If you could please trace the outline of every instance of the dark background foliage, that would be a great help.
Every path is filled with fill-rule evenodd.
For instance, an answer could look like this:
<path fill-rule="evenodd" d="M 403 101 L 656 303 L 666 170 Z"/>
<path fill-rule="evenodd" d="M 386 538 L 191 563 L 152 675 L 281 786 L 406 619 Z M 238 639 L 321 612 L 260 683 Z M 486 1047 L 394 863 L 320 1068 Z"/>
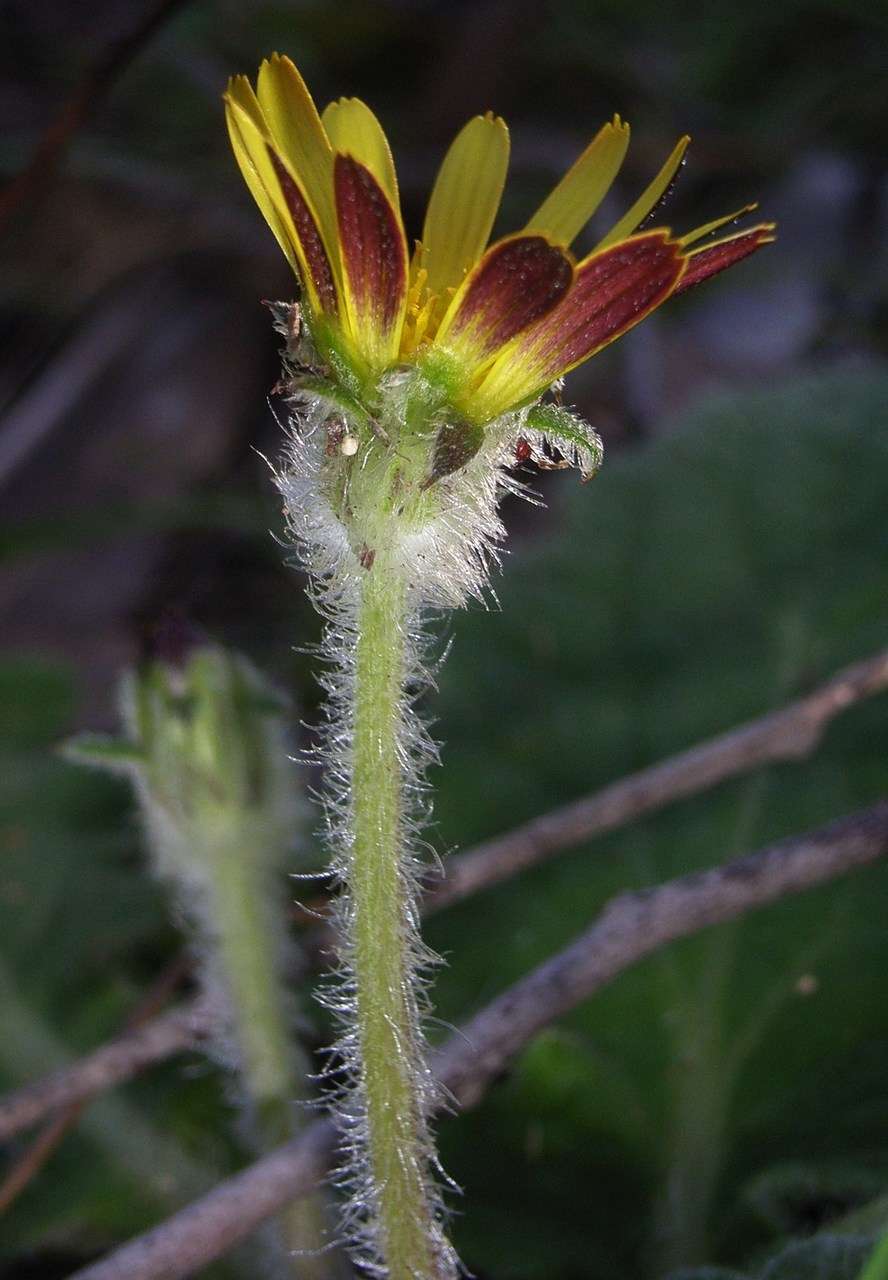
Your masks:
<path fill-rule="evenodd" d="M 230 160 L 219 98 L 226 79 L 276 48 L 297 60 L 318 100 L 358 94 L 374 105 L 394 143 L 409 230 L 419 231 L 424 197 L 450 136 L 471 113 L 493 107 L 511 124 L 514 157 L 501 228 L 516 228 L 603 120 L 617 110 L 634 125 L 631 155 L 603 219 L 628 204 L 682 131 L 694 135 L 690 159 L 664 218 L 682 230 L 756 197 L 781 226 L 778 244 L 667 309 L 570 378 L 566 397 L 601 430 L 609 453 L 601 478 L 582 490 L 571 476 L 544 477 L 545 511 L 510 505 L 511 545 L 494 612 L 457 617 L 436 714 L 445 749 L 433 841 L 443 850 L 483 837 L 773 706 L 885 642 L 887 589 L 885 404 L 888 387 L 887 8 L 863 1 L 679 4 L 677 0 L 271 3 L 180 0 L 103 83 L 108 56 L 154 12 L 147 2 L 7 2 L 0 10 L 3 175 L 20 174 L 66 101 L 92 84 L 91 107 L 56 164 L 44 152 L 27 187 L 5 188 L 0 289 L 0 570 L 3 817 L 0 826 L 0 1079 L 12 1086 L 111 1035 L 181 942 L 145 866 L 126 788 L 59 761 L 52 747 L 76 727 L 112 728 L 116 679 L 175 619 L 243 650 L 295 691 L 310 722 L 319 696 L 301 647 L 317 638 L 317 623 L 273 536 L 281 523 L 262 454 L 277 455 L 281 433 L 266 399 L 276 377 L 276 344 L 259 298 L 290 296 L 293 282 Z M 469 1267 L 490 1280 L 635 1279 L 708 1262 L 745 1275 L 800 1276 L 852 1276 L 858 1240 L 885 1219 L 847 1217 L 886 1191 L 888 1169 L 885 870 L 876 870 L 656 956 L 535 1043 L 475 1114 L 443 1123 L 445 1163 L 466 1190 L 453 1229 Z M 811 761 L 770 770 L 583 849 L 434 921 L 430 939 L 450 960 L 436 986 L 440 1018 L 455 1022 L 573 935 L 613 891 L 713 863 L 868 802 L 883 790 L 888 738 L 883 698 L 839 721 Z M 241 1160 L 220 1075 L 198 1060 L 163 1068 L 91 1107 L 3 1222 L 2 1275 L 53 1277 L 152 1221 Z M 785 1240 L 827 1230 L 773 1263 Z M 319 858 L 309 834 L 299 857 Z"/>

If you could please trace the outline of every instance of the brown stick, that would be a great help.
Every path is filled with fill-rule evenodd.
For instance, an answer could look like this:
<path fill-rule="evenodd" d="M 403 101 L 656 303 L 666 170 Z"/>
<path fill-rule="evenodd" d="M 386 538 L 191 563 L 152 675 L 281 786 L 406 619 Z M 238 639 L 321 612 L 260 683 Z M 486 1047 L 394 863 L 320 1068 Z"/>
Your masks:
<path fill-rule="evenodd" d="M 27 166 L 0 191 L 0 229 L 4 226 L 14 210 L 35 194 L 50 178 L 75 133 L 80 129 L 91 111 L 161 26 L 186 0 L 160 0 L 147 11 L 133 28 L 114 42 L 97 58 L 41 137 Z"/>
<path fill-rule="evenodd" d="M 43 1167 L 79 1118 L 87 1102 L 83 1100 L 69 1105 L 52 1116 L 40 1130 L 35 1138 L 5 1176 L 0 1191 L 0 1215 L 7 1213 L 18 1198 Z"/>
<path fill-rule="evenodd" d="M 42 1080 L 26 1086 L 0 1099 L 0 1142 L 37 1122 L 48 1113 L 74 1104 L 130 1078 L 144 1067 L 179 1052 L 196 1047 L 209 1032 L 209 1014 L 205 1005 L 194 1002 L 157 1018 L 110 1041 L 72 1065 L 58 1070 Z"/>
<path fill-rule="evenodd" d="M 888 855 L 888 800 L 805 835 L 794 837 L 727 864 L 612 899 L 589 929 L 569 946 L 507 990 L 451 1037 L 436 1055 L 432 1065 L 445 1088 L 462 1108 L 475 1104 L 513 1056 L 545 1025 L 580 1003 L 636 962 L 669 942 L 821 884 Z M 335 1136 L 331 1123 L 318 1121 L 297 1139 L 239 1173 L 152 1230 L 75 1273 L 71 1280 L 177 1280 L 212 1262 L 287 1203 L 310 1192 L 322 1176 L 334 1149 Z"/>
<path fill-rule="evenodd" d="M 516 829 L 448 858 L 444 878 L 427 894 L 423 910 L 430 914 L 502 881 L 592 837 L 619 828 L 674 801 L 696 794 L 766 763 L 802 758 L 814 749 L 830 721 L 843 710 L 888 688 L 888 649 L 847 668 L 807 696 L 780 709 L 618 781 L 593 794 L 541 816 Z"/>
<path fill-rule="evenodd" d="M 442 1049 L 435 1066 L 461 1107 L 473 1106 L 512 1056 L 542 1028 L 609 983 L 616 976 L 669 943 L 819 885 L 871 863 L 888 854 L 888 799 L 814 831 L 787 839 L 730 862 L 645 889 L 623 893 L 609 901 L 592 925 L 564 950 L 512 986 L 465 1025 L 460 1036 L 451 1038 Z"/>
<path fill-rule="evenodd" d="M 7 1212 L 30 1183 L 35 1178 L 76 1123 L 89 1100 L 89 1095 L 84 1095 L 67 1104 L 59 1111 L 52 1115 L 27 1148 L 5 1175 L 0 1186 L 0 1215 Z M 165 1006 L 187 973 L 190 966 L 190 957 L 183 951 L 167 964 L 127 1017 L 123 1031 L 132 1032 L 150 1022 Z"/>
<path fill-rule="evenodd" d="M 428 915 L 521 871 L 597 834 L 629 823 L 636 818 L 768 762 L 802 757 L 813 749 L 831 719 L 849 707 L 888 688 L 888 651 L 883 651 L 842 671 L 807 697 L 640 772 L 448 860 L 444 880 L 428 894 L 423 908 Z M 80 1072 L 106 1051 L 100 1047 L 95 1054 L 41 1082 L 0 1099 L 0 1141 L 35 1122 L 60 1102 L 75 1101 L 91 1091 Z M 115 1041 L 115 1073 L 105 1087 L 120 1083 L 154 1062 L 193 1046 L 184 1035 L 153 1041 L 157 1056 L 151 1057 L 147 1044 L 128 1052 L 128 1036 Z M 335 945 L 323 924 L 306 937 L 315 952 L 329 951 Z"/>

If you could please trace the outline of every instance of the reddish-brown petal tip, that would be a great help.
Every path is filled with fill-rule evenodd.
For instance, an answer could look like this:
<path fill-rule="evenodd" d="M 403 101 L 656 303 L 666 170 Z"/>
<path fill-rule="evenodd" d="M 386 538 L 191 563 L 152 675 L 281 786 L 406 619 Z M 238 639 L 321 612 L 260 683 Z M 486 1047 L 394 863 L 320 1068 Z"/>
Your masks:
<path fill-rule="evenodd" d="M 475 268 L 450 322 L 448 337 L 471 343 L 477 358 L 484 358 L 553 309 L 569 289 L 574 273 L 572 261 L 566 252 L 540 235 L 518 235 L 491 247 Z"/>
<path fill-rule="evenodd" d="M 545 321 L 533 346 L 545 365 L 559 373 L 581 362 L 602 346 L 630 328 L 670 295 L 681 273 L 683 263 L 678 248 L 665 231 L 654 231 L 633 237 L 595 254 L 580 265 L 574 285 L 562 306 Z"/>
<path fill-rule="evenodd" d="M 769 223 L 752 228 L 748 231 L 710 245 L 688 255 L 687 268 L 675 291 L 679 294 L 740 261 L 775 239 L 775 224 Z"/>

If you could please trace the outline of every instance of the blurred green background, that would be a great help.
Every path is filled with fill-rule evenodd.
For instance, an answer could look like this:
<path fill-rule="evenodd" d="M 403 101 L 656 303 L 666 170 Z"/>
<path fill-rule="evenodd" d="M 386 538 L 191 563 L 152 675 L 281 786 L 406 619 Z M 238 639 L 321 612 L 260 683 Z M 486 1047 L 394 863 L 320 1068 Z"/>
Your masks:
<path fill-rule="evenodd" d="M 607 463 L 590 488 L 568 474 L 541 478 L 546 511 L 507 504 L 511 541 L 492 613 L 474 609 L 446 624 L 454 643 L 433 709 L 445 763 L 436 773 L 436 848 L 462 847 L 772 707 L 885 644 L 888 615 L 888 77 L 888 8 L 861 0 L 689 5 L 670 0 L 274 3 L 178 2 L 102 91 L 56 167 L 41 162 L 32 188 L 3 209 L 0 382 L 0 704 L 0 994 L 0 1083 L 20 1084 L 110 1036 L 181 947 L 181 932 L 146 869 L 127 787 L 60 761 L 53 748 L 76 728 L 113 729 L 116 680 L 173 620 L 245 652 L 297 696 L 293 745 L 309 745 L 319 696 L 303 646 L 318 640 L 318 624 L 278 543 L 282 524 L 263 455 L 278 456 L 281 431 L 267 400 L 277 375 L 277 343 L 259 299 L 292 296 L 293 283 L 229 156 L 219 98 L 226 79 L 276 48 L 297 60 L 319 102 L 344 94 L 366 97 L 390 132 L 410 231 L 418 231 L 425 195 L 450 137 L 470 114 L 493 107 L 512 126 L 513 158 L 501 229 L 517 228 L 603 120 L 618 111 L 633 124 L 633 148 L 602 221 L 628 204 L 684 130 L 695 142 L 664 219 L 681 231 L 754 198 L 781 224 L 778 244 L 664 310 L 569 379 L 566 396 L 603 434 Z M 879 867 L 652 957 L 535 1042 L 476 1112 L 441 1123 L 444 1165 L 467 1194 L 455 1202 L 455 1242 L 478 1280 L 645 1280 L 709 1264 L 708 1276 L 851 1277 L 881 1214 L 852 1215 L 888 1192 L 888 869 Z M 568 855 L 431 921 L 429 941 L 448 958 L 435 990 L 441 1024 L 456 1023 L 579 931 L 613 892 L 712 864 L 873 801 L 884 792 L 888 738 L 884 696 L 838 719 L 811 760 L 761 772 Z M 194 1056 L 158 1068 L 89 1108 L 0 1226 L 0 1276 L 51 1280 L 144 1227 L 243 1161 L 229 1090 L 215 1067 Z M 0 10 L 3 178 L 19 173 L 61 108 L 107 54 L 154 11 L 147 2 L 7 3 Z M 309 822 L 294 852 L 294 869 L 321 863 Z M 306 1040 L 321 1047 L 327 1032 L 316 1012 Z M 27 1134 L 9 1148 L 9 1166 L 27 1149 Z"/>

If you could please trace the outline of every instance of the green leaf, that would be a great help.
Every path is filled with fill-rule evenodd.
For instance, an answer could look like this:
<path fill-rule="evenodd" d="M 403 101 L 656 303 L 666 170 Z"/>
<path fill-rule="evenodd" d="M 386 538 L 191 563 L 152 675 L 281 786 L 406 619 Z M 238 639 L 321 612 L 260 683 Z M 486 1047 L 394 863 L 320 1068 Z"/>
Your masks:
<path fill-rule="evenodd" d="M 819 1228 L 824 1221 L 835 1222 L 842 1221 L 853 1212 L 855 1217 L 879 1195 L 888 1180 L 888 1168 L 881 1168 L 871 1160 L 854 1166 L 846 1161 L 819 1162 L 801 1161 L 778 1164 L 757 1175 L 739 1192 L 738 1203 L 776 1236 L 804 1235 Z M 856 1234 L 869 1234 L 860 1229 Z"/>
<path fill-rule="evenodd" d="M 860 1268 L 870 1254 L 872 1247 L 871 1239 L 866 1237 L 841 1237 L 822 1235 L 805 1241 L 793 1243 L 780 1251 L 752 1276 L 718 1267 L 683 1268 L 670 1274 L 666 1280 L 863 1280 L 859 1276 Z"/>
<path fill-rule="evenodd" d="M 146 762 L 145 754 L 137 745 L 129 741 L 96 734 L 82 733 L 63 742 L 59 748 L 61 756 L 73 762 L 105 767 L 112 771 L 128 771 L 136 767 L 143 766 Z"/>

